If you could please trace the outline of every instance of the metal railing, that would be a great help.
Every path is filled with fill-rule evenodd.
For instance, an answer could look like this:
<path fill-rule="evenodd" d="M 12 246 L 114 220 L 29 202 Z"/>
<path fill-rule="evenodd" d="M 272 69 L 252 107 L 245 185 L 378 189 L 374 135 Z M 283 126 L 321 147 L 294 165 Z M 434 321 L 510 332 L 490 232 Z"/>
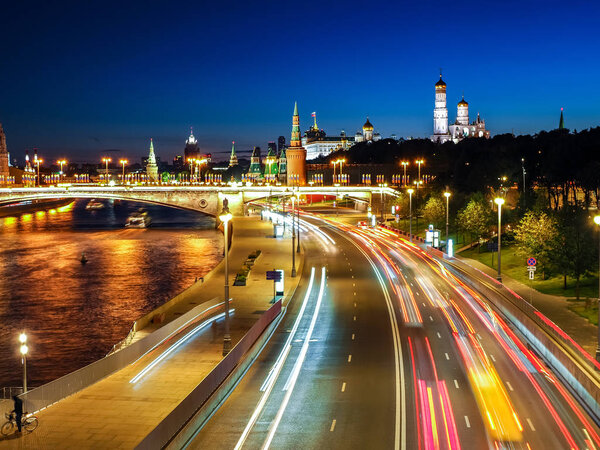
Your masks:
<path fill-rule="evenodd" d="M 2 387 L 0 391 L 0 398 L 3 399 L 10 399 L 15 395 L 21 395 L 23 392 L 23 387 L 18 386 L 16 387 Z"/>
<path fill-rule="evenodd" d="M 113 345 L 112 349 L 108 352 L 106 356 L 108 356 L 130 345 L 137 331 L 136 327 L 137 325 L 137 321 L 134 321 L 133 325 L 128 334 L 124 339 L 117 343 Z"/>

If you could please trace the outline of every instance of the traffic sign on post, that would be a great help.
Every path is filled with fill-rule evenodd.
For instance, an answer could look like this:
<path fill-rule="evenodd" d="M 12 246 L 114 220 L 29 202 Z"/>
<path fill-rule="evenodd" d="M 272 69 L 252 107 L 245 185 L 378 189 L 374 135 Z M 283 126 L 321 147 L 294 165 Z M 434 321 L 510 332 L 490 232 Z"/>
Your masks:
<path fill-rule="evenodd" d="M 536 266 L 537 262 L 537 261 L 534 257 L 530 257 L 527 261 L 527 265 L 530 266 Z"/>
<path fill-rule="evenodd" d="M 282 274 L 281 272 L 276 270 L 271 270 L 273 271 L 267 271 L 266 274 L 266 279 L 268 280 L 272 280 L 276 282 L 281 281 Z"/>

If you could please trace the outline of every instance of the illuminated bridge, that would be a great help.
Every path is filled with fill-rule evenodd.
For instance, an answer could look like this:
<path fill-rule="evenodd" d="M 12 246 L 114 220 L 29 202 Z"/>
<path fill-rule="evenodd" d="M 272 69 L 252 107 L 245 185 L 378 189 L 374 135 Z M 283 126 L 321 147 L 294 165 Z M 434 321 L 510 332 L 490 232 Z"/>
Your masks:
<path fill-rule="evenodd" d="M 223 199 L 227 198 L 229 202 L 229 207 L 233 214 L 240 215 L 244 213 L 245 206 L 250 202 L 273 197 L 285 197 L 297 192 L 301 195 L 325 195 L 352 200 L 355 204 L 364 206 L 371 203 L 375 195 L 378 199 L 382 196 L 397 196 L 399 192 L 389 187 L 355 186 L 308 186 L 292 188 L 285 186 L 110 186 L 88 185 L 71 185 L 73 186 L 22 188 L 6 188 L 0 189 L 0 203 L 39 199 L 64 198 L 103 198 L 128 200 L 155 204 L 197 211 L 213 216 L 217 215 L 221 209 Z"/>

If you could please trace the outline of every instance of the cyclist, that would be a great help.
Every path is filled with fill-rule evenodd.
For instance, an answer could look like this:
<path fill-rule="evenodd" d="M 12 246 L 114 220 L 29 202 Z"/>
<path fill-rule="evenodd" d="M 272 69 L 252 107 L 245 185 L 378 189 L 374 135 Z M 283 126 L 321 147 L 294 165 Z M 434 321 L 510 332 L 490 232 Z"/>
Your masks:
<path fill-rule="evenodd" d="M 15 413 L 17 426 L 18 427 L 18 431 L 20 434 L 22 425 L 21 422 L 23 411 L 23 402 L 18 396 L 14 395 L 13 394 L 14 408 L 13 412 Z"/>

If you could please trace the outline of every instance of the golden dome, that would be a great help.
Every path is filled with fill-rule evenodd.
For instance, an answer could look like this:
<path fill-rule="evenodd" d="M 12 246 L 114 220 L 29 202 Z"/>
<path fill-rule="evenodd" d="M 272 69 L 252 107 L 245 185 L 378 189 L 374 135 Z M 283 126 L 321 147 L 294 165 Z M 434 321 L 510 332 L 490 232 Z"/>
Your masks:
<path fill-rule="evenodd" d="M 367 119 L 364 125 L 363 126 L 363 131 L 369 130 L 372 131 L 374 129 L 373 126 L 370 122 L 367 116 Z"/>
<path fill-rule="evenodd" d="M 464 95 L 462 99 L 458 104 L 458 107 L 468 107 L 468 101 L 467 103 L 464 99 Z"/>
<path fill-rule="evenodd" d="M 445 89 L 446 87 L 446 83 L 442 80 L 442 76 L 440 73 L 440 78 L 438 82 L 435 84 L 435 88 L 438 89 Z"/>

